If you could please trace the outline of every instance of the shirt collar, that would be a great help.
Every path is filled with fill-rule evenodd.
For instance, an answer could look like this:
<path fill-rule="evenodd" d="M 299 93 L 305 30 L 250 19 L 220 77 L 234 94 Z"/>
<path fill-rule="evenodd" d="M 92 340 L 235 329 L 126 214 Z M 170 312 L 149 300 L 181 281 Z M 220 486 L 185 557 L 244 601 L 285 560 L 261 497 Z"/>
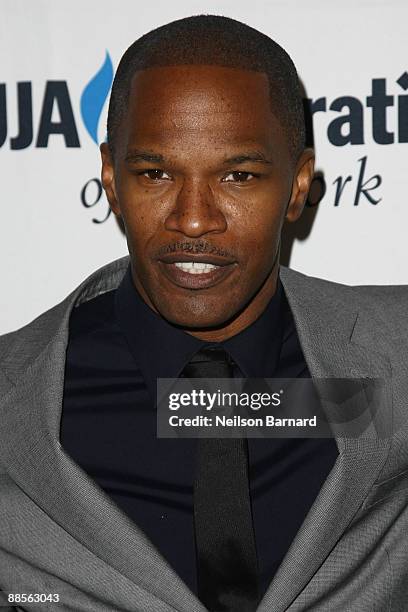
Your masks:
<path fill-rule="evenodd" d="M 115 299 L 115 316 L 118 324 L 139 367 L 152 399 L 156 394 L 156 378 L 177 378 L 193 355 L 203 347 L 214 343 L 205 342 L 172 325 L 148 306 L 142 298 L 134 285 L 130 265 L 116 292 Z M 244 377 L 255 378 L 271 377 L 278 361 L 282 338 L 282 296 L 283 288 L 278 279 L 277 290 L 264 311 L 254 323 L 236 335 L 220 343 L 238 365 Z"/>

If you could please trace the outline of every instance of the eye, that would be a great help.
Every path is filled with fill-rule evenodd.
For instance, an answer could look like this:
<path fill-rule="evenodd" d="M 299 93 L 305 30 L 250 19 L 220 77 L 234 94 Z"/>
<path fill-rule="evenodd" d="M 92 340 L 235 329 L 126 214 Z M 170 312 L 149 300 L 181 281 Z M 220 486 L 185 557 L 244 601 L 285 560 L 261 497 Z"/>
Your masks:
<path fill-rule="evenodd" d="M 253 178 L 256 178 L 258 175 L 249 172 L 241 171 L 234 171 L 230 173 L 222 180 L 225 182 L 241 182 L 239 183 L 247 182 Z"/>
<path fill-rule="evenodd" d="M 170 177 L 167 173 L 160 169 L 147 169 L 149 170 L 144 170 L 138 173 L 140 175 L 150 179 L 152 181 L 168 180 L 171 178 Z"/>

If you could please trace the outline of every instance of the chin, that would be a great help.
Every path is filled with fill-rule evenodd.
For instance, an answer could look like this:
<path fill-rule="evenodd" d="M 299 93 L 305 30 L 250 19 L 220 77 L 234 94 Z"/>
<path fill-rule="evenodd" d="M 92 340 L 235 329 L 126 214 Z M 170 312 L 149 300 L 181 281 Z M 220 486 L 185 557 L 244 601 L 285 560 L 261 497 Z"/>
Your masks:
<path fill-rule="evenodd" d="M 225 300 L 221 307 L 217 309 L 214 305 L 207 304 L 204 308 L 202 304 L 196 308 L 192 307 L 187 309 L 185 303 L 183 308 L 177 308 L 177 304 L 173 303 L 169 308 L 162 308 L 160 311 L 166 320 L 173 324 L 189 330 L 207 330 L 220 328 L 224 326 L 233 319 L 237 311 L 233 308 L 226 309 Z"/>

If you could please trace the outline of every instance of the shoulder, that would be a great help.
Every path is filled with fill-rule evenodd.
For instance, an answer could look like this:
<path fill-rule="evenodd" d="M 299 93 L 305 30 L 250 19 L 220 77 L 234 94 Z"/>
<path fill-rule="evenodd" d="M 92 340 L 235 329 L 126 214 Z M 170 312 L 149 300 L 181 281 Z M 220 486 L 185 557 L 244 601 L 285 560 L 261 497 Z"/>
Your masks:
<path fill-rule="evenodd" d="M 283 279 L 296 283 L 300 286 L 308 285 L 310 287 L 319 290 L 321 293 L 339 296 L 354 296 L 355 299 L 365 302 L 377 301 L 387 303 L 400 303 L 406 301 L 408 297 L 408 285 L 351 285 L 339 283 L 321 278 L 311 276 L 283 266 L 280 266 L 280 274 Z"/>
<path fill-rule="evenodd" d="M 70 315 L 74 308 L 90 301 L 117 288 L 121 281 L 129 264 L 129 257 L 123 257 L 100 268 L 90 275 L 61 302 L 46 311 L 29 323 L 19 329 L 0 336 L 0 376 L 14 380 L 13 371 L 20 371 L 33 361 L 52 340 L 57 341 L 67 334 Z M 82 311 L 74 318 L 80 326 L 83 321 L 84 309 L 77 309 Z"/>
<path fill-rule="evenodd" d="M 408 302 L 408 285 L 369 285 L 365 286 L 353 286 L 352 288 L 354 293 L 359 296 L 360 299 L 374 306 L 377 305 L 378 308 L 386 307 L 397 313 L 407 316 L 408 312 L 407 306 Z"/>
<path fill-rule="evenodd" d="M 408 285 L 347 285 L 307 275 L 285 267 L 281 266 L 280 275 L 284 284 L 300 295 L 314 296 L 317 302 L 335 304 L 340 308 L 343 306 L 367 313 L 367 318 L 371 315 L 373 321 L 382 322 L 388 327 L 403 331 L 403 335 L 408 335 Z"/>

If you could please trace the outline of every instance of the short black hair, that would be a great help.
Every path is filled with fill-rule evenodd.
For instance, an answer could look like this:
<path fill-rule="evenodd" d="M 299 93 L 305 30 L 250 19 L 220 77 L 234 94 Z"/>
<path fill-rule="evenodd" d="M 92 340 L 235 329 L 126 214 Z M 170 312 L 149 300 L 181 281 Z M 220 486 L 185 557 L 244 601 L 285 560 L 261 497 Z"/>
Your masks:
<path fill-rule="evenodd" d="M 252 70 L 266 74 L 269 80 L 271 101 L 274 113 L 286 131 L 292 156 L 295 160 L 305 147 L 305 122 L 301 88 L 295 66 L 289 55 L 281 46 L 266 35 L 243 23 L 227 17 L 211 15 L 197 15 L 174 21 L 149 32 L 134 42 L 126 51 L 121 59 L 113 82 L 109 105 L 107 131 L 110 151 L 114 154 L 115 142 L 118 128 L 127 109 L 131 80 L 136 71 L 158 66 L 183 65 L 215 65 Z"/>

